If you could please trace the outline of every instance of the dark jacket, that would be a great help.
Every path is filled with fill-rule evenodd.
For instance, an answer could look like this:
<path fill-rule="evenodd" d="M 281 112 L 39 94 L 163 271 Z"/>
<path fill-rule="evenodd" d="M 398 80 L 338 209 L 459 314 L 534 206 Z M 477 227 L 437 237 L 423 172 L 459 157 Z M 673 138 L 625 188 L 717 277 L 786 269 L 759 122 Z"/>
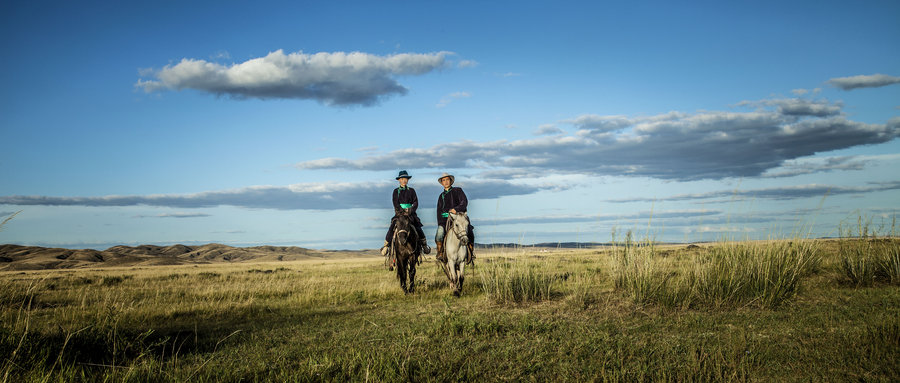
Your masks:
<path fill-rule="evenodd" d="M 459 213 L 467 211 L 467 205 L 468 203 L 466 195 L 461 188 L 451 186 L 449 190 L 444 191 L 439 195 L 437 203 L 437 220 L 438 226 L 444 226 L 446 223 L 448 213 L 450 209 L 454 209 Z"/>
<path fill-rule="evenodd" d="M 416 211 L 418 207 L 418 201 L 417 194 L 413 188 L 409 187 L 401 188 L 399 187 L 394 189 L 392 196 L 392 200 L 395 212 L 395 213 L 407 206 L 409 210 L 410 215 L 416 215 Z"/>
<path fill-rule="evenodd" d="M 410 187 L 403 188 L 402 191 L 399 187 L 394 189 L 392 196 L 392 200 L 394 208 L 395 217 L 406 205 L 409 210 L 409 214 L 417 228 L 421 228 L 423 225 L 416 213 L 418 206 L 418 202 L 417 195 L 414 189 Z M 392 221 L 391 228 L 388 233 L 390 235 L 393 231 L 393 219 Z"/>

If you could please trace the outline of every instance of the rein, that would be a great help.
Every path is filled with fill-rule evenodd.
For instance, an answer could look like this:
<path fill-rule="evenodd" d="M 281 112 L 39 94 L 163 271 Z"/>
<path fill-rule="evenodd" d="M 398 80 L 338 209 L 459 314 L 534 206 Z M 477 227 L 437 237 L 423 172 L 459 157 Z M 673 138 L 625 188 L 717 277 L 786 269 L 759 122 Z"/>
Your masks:
<path fill-rule="evenodd" d="M 407 233 L 405 234 L 409 235 L 409 231 L 407 230 L 395 230 L 395 237 L 399 237 L 400 233 Z"/>
<path fill-rule="evenodd" d="M 399 226 L 395 228 L 395 231 L 391 242 L 398 242 L 398 240 L 400 233 L 407 233 L 407 241 L 405 242 L 410 242 L 414 243 L 418 240 L 417 236 L 417 232 L 410 230 L 411 225 L 412 227 L 412 222 L 409 222 L 402 230 Z M 414 237 L 412 241 L 410 241 L 410 237 Z M 392 246 L 392 248 L 396 248 L 398 246 Z"/>
<path fill-rule="evenodd" d="M 452 215 L 449 215 L 447 220 L 445 224 L 445 233 L 449 233 L 451 231 L 456 235 L 458 239 L 462 239 L 467 234 L 464 230 L 461 234 L 457 227 L 457 226 L 450 222 L 455 220 Z M 446 244 L 446 234 L 444 240 Z"/>

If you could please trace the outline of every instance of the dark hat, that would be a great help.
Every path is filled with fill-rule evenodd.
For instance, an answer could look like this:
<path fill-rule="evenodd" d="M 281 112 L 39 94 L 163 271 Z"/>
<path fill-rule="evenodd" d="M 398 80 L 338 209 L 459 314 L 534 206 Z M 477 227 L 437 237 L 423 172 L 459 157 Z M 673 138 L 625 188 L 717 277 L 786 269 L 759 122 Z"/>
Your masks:
<path fill-rule="evenodd" d="M 408 179 L 413 177 L 407 174 L 409 173 L 405 170 L 401 170 L 396 178 L 398 180 L 401 178 L 406 178 Z"/>

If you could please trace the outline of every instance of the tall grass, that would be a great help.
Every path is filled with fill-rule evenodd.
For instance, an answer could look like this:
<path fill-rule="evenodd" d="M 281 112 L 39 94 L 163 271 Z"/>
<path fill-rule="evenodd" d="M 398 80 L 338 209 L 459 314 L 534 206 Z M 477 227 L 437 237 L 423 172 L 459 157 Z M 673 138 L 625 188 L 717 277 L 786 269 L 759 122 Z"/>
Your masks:
<path fill-rule="evenodd" d="M 561 277 L 549 271 L 544 262 L 534 262 L 525 257 L 518 257 L 514 259 L 496 258 L 478 269 L 481 282 L 481 290 L 492 300 L 497 303 L 508 303 L 537 302 L 550 299 L 555 281 Z"/>
<path fill-rule="evenodd" d="M 686 308 L 698 305 L 717 307 L 753 304 L 771 308 L 777 307 L 797 293 L 802 277 L 817 269 L 821 261 L 815 242 L 802 240 L 769 242 L 721 242 L 694 256 L 686 270 L 679 270 L 658 253 L 652 241 L 635 244 L 629 231 L 624 243 L 614 248 L 612 269 L 616 288 L 628 294 L 634 303 L 643 304 L 658 303 L 666 306 Z"/>
<path fill-rule="evenodd" d="M 212 265 L 0 273 L 0 382 L 95 381 L 746 381 L 898 381 L 897 362 L 900 295 L 892 285 L 863 289 L 834 288 L 835 268 L 826 268 L 827 278 L 807 278 L 820 248 L 802 242 L 719 243 L 705 249 L 686 249 L 625 240 L 614 255 L 605 249 L 556 250 L 542 254 L 527 250 L 514 254 L 494 252 L 479 258 L 478 267 L 469 272 L 471 286 L 461 299 L 451 299 L 443 273 L 434 267 L 419 269 L 423 287 L 410 296 L 402 293 L 393 275 L 380 268 L 380 258 L 262 264 Z M 754 289 L 789 298 L 783 291 L 803 289 L 804 299 L 777 311 L 751 309 L 767 305 L 765 296 L 743 286 L 751 280 L 770 281 Z M 627 286 L 635 286 L 644 304 L 696 306 L 704 310 L 654 310 L 634 305 Z M 837 263 L 837 242 L 823 241 L 829 262 Z M 773 270 L 782 268 L 799 270 L 799 284 Z M 622 275 L 611 273 L 607 261 L 620 268 Z M 727 272 L 729 267 L 746 268 L 745 272 Z"/>
<path fill-rule="evenodd" d="M 628 231 L 624 240 L 621 244 L 616 241 L 615 232 L 613 232 L 613 243 L 611 271 L 614 277 L 614 285 L 616 289 L 624 290 L 635 303 L 642 304 L 658 302 L 666 292 L 670 276 L 666 271 L 656 252 L 653 241 L 649 240 L 638 242 L 634 241 L 632 232 Z"/>
<path fill-rule="evenodd" d="M 708 252 L 697 256 L 695 265 L 684 281 L 682 288 L 691 291 L 689 295 L 700 303 L 717 307 L 757 303 L 762 306 L 772 308 L 777 307 L 796 294 L 802 278 L 818 268 L 821 259 L 814 241 L 780 241 L 771 243 L 722 243 L 710 248 Z"/>
<path fill-rule="evenodd" d="M 844 228 L 843 224 L 839 229 L 841 236 L 839 243 L 840 249 L 839 254 L 841 271 L 846 283 L 859 287 L 871 286 L 877 282 L 893 284 L 900 284 L 900 242 L 895 238 L 896 232 L 896 217 L 893 217 L 890 231 L 884 235 L 879 235 L 878 230 L 872 227 L 872 219 L 859 216 L 855 228 Z"/>

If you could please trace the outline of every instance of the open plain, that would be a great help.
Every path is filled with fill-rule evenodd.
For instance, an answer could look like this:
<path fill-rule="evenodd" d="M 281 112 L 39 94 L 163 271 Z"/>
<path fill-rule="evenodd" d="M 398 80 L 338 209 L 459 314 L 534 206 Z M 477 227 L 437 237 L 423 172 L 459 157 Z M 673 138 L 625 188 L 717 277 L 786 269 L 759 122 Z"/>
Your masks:
<path fill-rule="evenodd" d="M 430 256 L 420 265 L 415 294 L 403 295 L 394 275 L 373 252 L 308 252 L 307 256 L 279 260 L 275 253 L 258 258 L 211 258 L 201 262 L 140 262 L 104 267 L 84 263 L 68 268 L 8 268 L 0 273 L 0 348 L 2 381 L 657 381 L 900 381 L 900 288 L 890 275 L 878 270 L 868 279 L 855 279 L 851 262 L 871 253 L 897 257 L 898 240 L 817 240 L 665 246 L 629 242 L 612 248 L 563 249 L 523 247 L 482 250 L 459 299 L 451 296 L 446 280 Z M 757 274 L 763 272 L 761 287 L 748 289 Z"/>

